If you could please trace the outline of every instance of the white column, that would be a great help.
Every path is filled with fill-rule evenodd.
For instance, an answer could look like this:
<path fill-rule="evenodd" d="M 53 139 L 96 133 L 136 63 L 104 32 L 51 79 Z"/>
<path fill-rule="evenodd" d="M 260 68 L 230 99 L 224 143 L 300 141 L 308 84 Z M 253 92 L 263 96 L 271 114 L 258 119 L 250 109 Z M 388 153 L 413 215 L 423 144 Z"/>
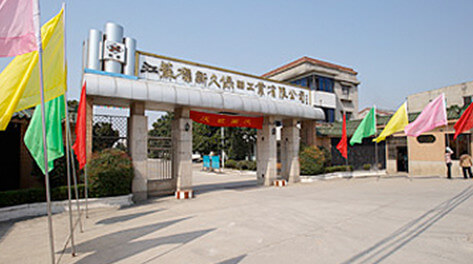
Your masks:
<path fill-rule="evenodd" d="M 274 123 L 275 120 L 274 117 L 264 117 L 263 128 L 257 131 L 257 179 L 258 183 L 263 185 L 270 186 L 277 177 L 277 170 L 276 166 L 277 160 L 277 152 L 276 131 L 276 127 Z"/>
<path fill-rule="evenodd" d="M 144 114 L 145 107 L 143 102 L 135 102 L 131 104 L 130 111 L 130 116 L 128 120 L 128 139 L 129 149 L 134 169 L 134 177 L 132 183 L 132 192 L 134 201 L 141 201 L 147 199 L 147 184 L 148 168 L 147 164 L 148 156 L 148 141 L 147 118 Z"/>
<path fill-rule="evenodd" d="M 299 129 L 297 126 L 297 120 L 293 119 L 284 119 L 283 122 L 283 126 L 281 136 L 281 152 L 284 153 L 281 160 L 282 164 L 282 169 L 281 173 L 282 177 L 290 183 L 300 182 L 300 171 L 299 156 L 300 134 Z"/>
<path fill-rule="evenodd" d="M 173 159 L 172 170 L 173 179 L 175 179 L 177 191 L 188 191 L 192 190 L 192 121 L 189 116 L 190 111 L 189 108 L 179 108 L 174 110 L 174 119 L 172 122 L 172 139 L 173 149 L 172 155 Z"/>

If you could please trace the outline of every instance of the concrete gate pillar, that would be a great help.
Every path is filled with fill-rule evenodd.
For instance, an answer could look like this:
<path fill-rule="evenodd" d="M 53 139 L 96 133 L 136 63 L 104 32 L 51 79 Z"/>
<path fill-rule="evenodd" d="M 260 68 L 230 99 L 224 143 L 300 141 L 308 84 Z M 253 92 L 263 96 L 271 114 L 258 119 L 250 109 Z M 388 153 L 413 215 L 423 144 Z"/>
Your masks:
<path fill-rule="evenodd" d="M 314 120 L 305 120 L 301 121 L 301 130 L 300 132 L 301 140 L 305 145 L 310 146 L 316 146 L 316 121 Z"/>
<path fill-rule="evenodd" d="M 264 117 L 263 128 L 257 131 L 257 178 L 258 184 L 269 186 L 273 183 L 277 176 L 277 151 L 276 130 L 275 121 L 274 117 L 270 116 L 271 117 Z"/>
<path fill-rule="evenodd" d="M 300 143 L 299 130 L 297 126 L 297 120 L 293 119 L 283 119 L 283 125 L 281 133 L 281 164 L 282 162 L 281 173 L 282 176 L 287 182 L 292 183 L 299 182 L 300 180 L 299 148 Z"/>
<path fill-rule="evenodd" d="M 177 108 L 174 112 L 174 118 L 172 122 L 172 142 L 173 146 L 172 155 L 172 175 L 176 182 L 176 197 L 180 199 L 183 198 L 192 198 L 193 195 L 192 190 L 192 121 L 189 116 L 190 112 L 190 108 Z"/>
<path fill-rule="evenodd" d="M 88 162 L 91 158 L 93 149 L 92 150 L 93 130 L 93 99 L 89 97 L 86 97 L 86 157 Z"/>
<path fill-rule="evenodd" d="M 133 200 L 138 201 L 147 200 L 147 184 L 148 166 L 147 162 L 148 158 L 148 141 L 147 118 L 144 114 L 145 106 L 143 102 L 133 102 L 130 107 L 130 116 L 128 120 L 128 144 L 134 170 L 134 177 L 132 183 Z"/>

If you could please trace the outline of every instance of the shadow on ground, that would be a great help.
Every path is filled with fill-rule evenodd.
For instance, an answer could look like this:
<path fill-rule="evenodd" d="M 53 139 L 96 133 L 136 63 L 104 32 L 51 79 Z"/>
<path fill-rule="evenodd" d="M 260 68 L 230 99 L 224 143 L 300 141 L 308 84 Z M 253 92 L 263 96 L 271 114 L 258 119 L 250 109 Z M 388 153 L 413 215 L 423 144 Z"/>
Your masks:
<path fill-rule="evenodd" d="M 381 262 L 399 250 L 404 246 L 413 240 L 449 213 L 458 206 L 473 196 L 473 185 L 471 185 L 461 192 L 450 199 L 443 202 L 427 212 L 403 226 L 382 240 L 378 242 L 369 248 L 357 254 L 344 262 L 344 264 L 355 263 L 379 263 Z"/>
<path fill-rule="evenodd" d="M 218 264 L 237 264 L 245 258 L 248 255 L 244 254 L 242 255 L 241 255 L 237 257 L 225 260 L 221 262 L 217 263 Z"/>
<path fill-rule="evenodd" d="M 154 213 L 162 211 L 164 211 L 164 209 L 159 209 L 161 210 L 154 210 L 146 212 L 131 214 L 124 215 L 115 217 L 113 217 L 101 220 L 95 223 L 98 224 L 105 224 L 105 225 L 117 223 L 119 222 L 123 222 L 135 219 L 136 218 Z"/>
<path fill-rule="evenodd" d="M 74 263 L 91 263 L 98 264 L 113 263 L 130 257 L 155 247 L 167 244 L 185 244 L 206 234 L 215 229 L 208 229 L 183 233 L 151 239 L 141 240 L 137 241 L 139 238 L 180 222 L 189 219 L 190 218 L 184 218 L 132 228 L 116 232 L 92 239 L 88 241 L 76 245 L 76 251 L 79 255 L 89 253 L 93 253 Z M 71 248 L 67 248 L 66 253 L 71 253 Z M 165 254 L 162 254 L 154 258 L 157 258 Z"/>
<path fill-rule="evenodd" d="M 247 181 L 229 182 L 210 184 L 197 185 L 193 187 L 195 193 L 198 194 L 206 193 L 214 191 L 222 190 L 226 189 L 231 190 L 239 190 L 241 191 L 251 189 L 259 188 L 261 186 L 257 184 L 257 180 L 249 180 Z"/>
<path fill-rule="evenodd" d="M 10 231 L 10 230 L 14 225 L 15 222 L 13 221 L 6 221 L 4 222 L 0 222 L 0 243 L 3 240 Z"/>

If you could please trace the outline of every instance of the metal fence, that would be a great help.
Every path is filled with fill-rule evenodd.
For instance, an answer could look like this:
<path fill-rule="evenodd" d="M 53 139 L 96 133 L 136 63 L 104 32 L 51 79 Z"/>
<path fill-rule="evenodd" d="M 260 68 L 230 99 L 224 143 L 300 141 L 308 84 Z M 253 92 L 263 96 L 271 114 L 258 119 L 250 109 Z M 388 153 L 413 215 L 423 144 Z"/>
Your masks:
<path fill-rule="evenodd" d="M 128 123 L 128 117 L 124 116 L 104 115 L 94 115 L 93 120 L 93 151 L 100 151 L 107 148 L 117 148 L 128 152 L 128 141 L 127 137 Z"/>
<path fill-rule="evenodd" d="M 152 179 L 163 180 L 168 180 L 172 179 L 172 141 L 170 137 L 153 137 L 149 136 L 148 139 L 148 178 Z"/>

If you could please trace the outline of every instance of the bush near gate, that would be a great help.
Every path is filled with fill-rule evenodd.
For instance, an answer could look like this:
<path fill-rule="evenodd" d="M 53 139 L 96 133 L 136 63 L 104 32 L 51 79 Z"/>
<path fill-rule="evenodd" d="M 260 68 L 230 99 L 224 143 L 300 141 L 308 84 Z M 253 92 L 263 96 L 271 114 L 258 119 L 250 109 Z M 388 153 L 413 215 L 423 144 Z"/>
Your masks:
<path fill-rule="evenodd" d="M 39 188 L 32 188 L 28 189 L 12 190 L 0 192 L 0 207 L 4 207 L 18 205 L 23 204 L 45 202 L 46 200 L 46 194 L 45 189 Z M 68 199 L 67 186 L 59 186 L 61 187 L 51 188 L 51 201 L 60 201 Z M 83 184 L 78 184 L 79 197 L 84 198 L 84 193 L 85 188 Z M 72 189 L 72 197 L 75 198 L 74 189 Z"/>
<path fill-rule="evenodd" d="M 349 166 L 344 165 L 340 165 L 338 166 L 326 167 L 325 169 L 325 173 L 328 173 L 340 171 L 353 171 L 353 166 L 349 165 Z"/>
<path fill-rule="evenodd" d="M 315 146 L 301 146 L 301 150 L 299 155 L 300 167 L 300 175 L 313 175 L 320 174 L 324 172 L 324 168 L 327 162 L 326 153 L 322 150 Z"/>
<path fill-rule="evenodd" d="M 243 160 L 237 161 L 229 159 L 225 163 L 225 167 L 228 168 L 240 170 L 248 170 L 255 171 L 256 169 L 256 161 L 251 161 Z"/>
<path fill-rule="evenodd" d="M 371 164 L 364 164 L 363 167 L 364 170 L 370 170 L 371 168 Z"/>
<path fill-rule="evenodd" d="M 133 176 L 133 169 L 131 160 L 125 152 L 117 149 L 106 149 L 98 153 L 94 153 L 92 159 L 87 166 L 88 166 L 88 171 L 90 182 L 90 192 L 92 197 L 115 196 L 129 194 L 131 191 L 131 187 Z"/>

